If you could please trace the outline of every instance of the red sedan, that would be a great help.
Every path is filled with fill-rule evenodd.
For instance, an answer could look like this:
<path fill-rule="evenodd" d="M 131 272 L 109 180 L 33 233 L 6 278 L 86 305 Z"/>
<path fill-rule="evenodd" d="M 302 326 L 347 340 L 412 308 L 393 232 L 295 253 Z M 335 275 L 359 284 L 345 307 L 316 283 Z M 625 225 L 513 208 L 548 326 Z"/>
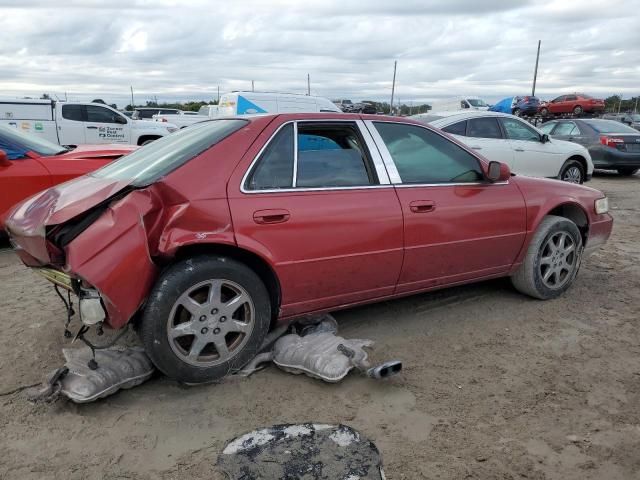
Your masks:
<path fill-rule="evenodd" d="M 592 113 L 603 112 L 605 108 L 605 102 L 601 99 L 597 99 L 585 94 L 577 93 L 573 94 L 560 96 L 548 102 L 541 102 L 538 110 L 542 116 L 562 114 L 569 114 L 580 115 L 584 113 Z"/>
<path fill-rule="evenodd" d="M 36 193 L 52 186 L 93 171 L 132 151 L 137 147 L 125 145 L 85 145 L 69 150 L 61 146 L 11 127 L 0 125 L 0 231 L 11 208 L 19 202 Z"/>
<path fill-rule="evenodd" d="M 46 191 L 20 205 L 6 224 L 23 262 L 79 295 L 80 315 L 85 325 L 103 324 L 118 329 L 134 319 L 148 354 L 161 371 L 178 380 L 194 383 L 214 380 L 240 368 L 254 356 L 271 325 L 309 313 L 332 310 L 495 277 L 510 276 L 517 290 L 539 299 L 555 298 L 573 283 L 584 254 L 604 244 L 613 228 L 606 197 L 598 190 L 553 180 L 513 176 L 506 165 L 488 161 L 437 129 L 405 119 L 368 115 L 340 114 L 283 114 L 206 121 L 157 141 L 92 174 Z"/>

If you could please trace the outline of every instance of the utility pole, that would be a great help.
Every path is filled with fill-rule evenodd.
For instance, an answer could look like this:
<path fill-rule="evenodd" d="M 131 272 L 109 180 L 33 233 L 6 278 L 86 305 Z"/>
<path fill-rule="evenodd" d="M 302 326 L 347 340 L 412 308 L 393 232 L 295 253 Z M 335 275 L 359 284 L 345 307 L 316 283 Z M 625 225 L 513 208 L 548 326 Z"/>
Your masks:
<path fill-rule="evenodd" d="M 131 104 L 132 110 L 135 109 L 134 99 L 133 90 L 132 86 L 130 86 L 131 94 Z"/>
<path fill-rule="evenodd" d="M 254 80 L 252 80 L 251 83 L 252 92 L 254 92 Z"/>
<path fill-rule="evenodd" d="M 620 95 L 620 99 L 617 113 L 619 114 L 621 109 L 622 99 L 623 95 L 621 93 Z"/>
<path fill-rule="evenodd" d="M 540 52 L 541 42 L 541 40 L 539 40 L 538 44 L 536 60 L 535 66 L 533 83 L 532 92 L 532 96 L 535 96 L 535 93 L 536 85 L 538 68 Z"/>
<path fill-rule="evenodd" d="M 638 102 L 639 96 L 636 96 L 636 99 L 634 109 L 634 113 L 637 113 Z"/>
<path fill-rule="evenodd" d="M 308 72 L 307 77 L 307 95 L 310 96 L 310 75 Z"/>
<path fill-rule="evenodd" d="M 397 65 L 397 61 L 398 60 L 394 61 L 394 68 L 393 79 L 391 96 L 390 105 L 390 115 L 393 115 L 393 106 L 395 90 L 396 73 Z"/>
<path fill-rule="evenodd" d="M 219 106 L 220 98 L 220 88 L 218 84 L 217 89 L 217 103 Z"/>

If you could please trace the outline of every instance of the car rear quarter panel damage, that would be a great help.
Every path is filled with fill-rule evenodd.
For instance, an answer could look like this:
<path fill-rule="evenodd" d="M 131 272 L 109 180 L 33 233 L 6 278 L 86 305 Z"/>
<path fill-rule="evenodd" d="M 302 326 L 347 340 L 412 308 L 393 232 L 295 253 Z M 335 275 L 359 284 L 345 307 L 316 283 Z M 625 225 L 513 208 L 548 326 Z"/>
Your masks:
<path fill-rule="evenodd" d="M 67 269 L 89 283 L 100 292 L 108 312 L 107 323 L 114 328 L 119 328 L 126 324 L 141 306 L 159 275 L 162 266 L 170 262 L 180 248 L 200 244 L 215 244 L 236 245 L 226 193 L 226 182 L 238 161 L 266 123 L 261 119 L 235 133 L 233 141 L 224 140 L 157 182 L 147 187 L 134 190 L 123 198 L 112 203 L 99 218 L 69 244 L 66 251 Z"/>

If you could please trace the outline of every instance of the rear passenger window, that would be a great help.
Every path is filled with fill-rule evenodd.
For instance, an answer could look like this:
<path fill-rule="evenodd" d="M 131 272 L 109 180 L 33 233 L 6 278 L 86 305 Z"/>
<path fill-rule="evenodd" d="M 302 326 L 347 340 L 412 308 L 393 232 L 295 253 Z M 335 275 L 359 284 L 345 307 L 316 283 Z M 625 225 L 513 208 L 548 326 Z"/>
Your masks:
<path fill-rule="evenodd" d="M 375 122 L 375 126 L 388 149 L 400 176 L 402 184 L 470 183 L 482 181 L 484 177 L 479 162 L 475 157 L 453 142 L 442 136 L 427 129 L 407 124 L 380 122 Z"/>
<path fill-rule="evenodd" d="M 298 123 L 298 157 L 296 187 L 302 188 L 327 187 L 366 186 L 373 184 L 376 180 L 367 158 L 363 144 L 355 124 L 343 123 Z"/>
<path fill-rule="evenodd" d="M 294 129 L 293 124 L 287 124 L 282 128 L 270 142 L 262 153 L 245 184 L 245 188 L 249 190 L 263 190 L 272 189 L 291 188 L 293 179 L 294 151 Z"/>
<path fill-rule="evenodd" d="M 463 122 L 458 122 L 448 126 L 442 129 L 444 131 L 450 134 L 464 136 L 466 131 L 467 122 L 465 121 L 461 121 Z"/>
<path fill-rule="evenodd" d="M 62 117 L 67 120 L 78 121 L 86 121 L 86 107 L 83 105 L 62 105 Z"/>
<path fill-rule="evenodd" d="M 476 118 L 468 120 L 467 136 L 479 138 L 502 139 L 503 137 L 500 127 L 496 118 Z"/>
<path fill-rule="evenodd" d="M 559 136 L 581 135 L 576 125 L 572 122 L 560 122 L 554 131 L 554 135 Z"/>

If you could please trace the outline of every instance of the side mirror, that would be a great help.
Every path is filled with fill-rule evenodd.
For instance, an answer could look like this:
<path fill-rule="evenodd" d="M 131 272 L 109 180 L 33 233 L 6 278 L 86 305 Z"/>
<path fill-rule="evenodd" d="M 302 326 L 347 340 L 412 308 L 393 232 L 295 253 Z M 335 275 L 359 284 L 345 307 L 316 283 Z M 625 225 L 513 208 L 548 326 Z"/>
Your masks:
<path fill-rule="evenodd" d="M 11 163 L 6 152 L 5 151 L 0 149 L 0 167 L 6 167 L 10 165 L 11 165 Z"/>
<path fill-rule="evenodd" d="M 550 141 L 549 135 L 545 133 L 543 133 L 540 140 L 542 144 L 543 143 L 546 143 Z"/>
<path fill-rule="evenodd" d="M 505 182 L 510 178 L 511 174 L 510 168 L 507 164 L 495 161 L 491 161 L 488 166 L 487 175 L 488 179 L 493 183 L 498 182 Z"/>

